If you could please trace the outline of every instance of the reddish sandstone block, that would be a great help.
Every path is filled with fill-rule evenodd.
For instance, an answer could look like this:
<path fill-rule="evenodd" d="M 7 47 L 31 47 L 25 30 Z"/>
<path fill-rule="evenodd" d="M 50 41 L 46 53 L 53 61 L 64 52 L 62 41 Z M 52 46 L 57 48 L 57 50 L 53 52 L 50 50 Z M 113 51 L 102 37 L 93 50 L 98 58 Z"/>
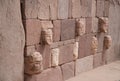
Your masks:
<path fill-rule="evenodd" d="M 24 25 L 25 25 L 26 35 L 26 45 L 31 45 L 38 44 L 40 42 L 41 32 L 41 24 L 39 20 L 35 19 L 28 19 L 30 20 L 25 20 Z"/>
<path fill-rule="evenodd" d="M 49 19 L 50 17 L 49 13 L 50 15 L 49 11 L 49 0 L 38 0 L 37 4 L 38 2 L 38 14 L 37 14 L 39 19 Z"/>
<path fill-rule="evenodd" d="M 72 0 L 72 18 L 79 18 L 81 14 L 80 15 L 81 9 L 80 11 L 81 6 L 80 5 L 80 0 Z"/>
<path fill-rule="evenodd" d="M 104 13 L 104 8 L 105 4 L 104 6 L 104 0 L 97 0 L 97 4 L 96 11 L 96 16 L 99 17 L 103 17 Z"/>
<path fill-rule="evenodd" d="M 49 0 L 50 4 L 50 19 L 53 19 L 51 20 L 56 19 L 57 19 L 57 15 L 58 15 L 57 11 L 58 7 L 58 0 Z"/>
<path fill-rule="evenodd" d="M 109 16 L 109 10 L 110 4 L 110 0 L 105 0 L 104 5 L 105 5 L 104 12 L 104 16 L 107 17 Z"/>
<path fill-rule="evenodd" d="M 61 23 L 61 41 L 72 39 L 76 38 L 75 37 L 75 20 L 73 19 L 65 19 L 67 20 L 62 20 Z"/>
<path fill-rule="evenodd" d="M 61 64 L 69 62 L 73 60 L 74 60 L 73 57 L 73 45 L 75 44 L 67 44 L 69 45 L 61 46 L 60 49 L 59 60 L 59 64 Z"/>
<path fill-rule="evenodd" d="M 45 70 L 40 74 L 34 75 L 33 76 L 25 75 L 25 81 L 63 81 L 62 77 L 62 73 L 60 67 L 55 67 L 57 68 L 53 68 Z"/>
<path fill-rule="evenodd" d="M 98 53 L 94 55 L 93 58 L 93 66 L 94 68 L 98 67 L 102 65 L 102 53 Z"/>
<path fill-rule="evenodd" d="M 74 67 L 75 63 L 73 62 L 69 62 L 71 63 L 67 63 L 61 66 L 63 75 L 64 80 L 66 80 L 72 77 L 74 77 L 74 72 L 75 68 Z"/>
<path fill-rule="evenodd" d="M 48 45 L 36 45 L 36 50 L 41 53 L 41 54 L 43 58 L 43 69 L 48 69 L 46 68 L 51 67 L 51 53 L 50 46 Z"/>
<path fill-rule="evenodd" d="M 93 18 L 89 17 L 87 18 L 86 19 L 86 33 L 88 34 L 92 32 L 92 19 Z"/>
<path fill-rule="evenodd" d="M 68 18 L 69 6 L 69 0 L 58 0 L 58 19 L 67 19 Z"/>
<path fill-rule="evenodd" d="M 53 21 L 53 27 L 54 25 L 53 30 L 53 41 L 56 42 L 60 41 L 60 37 L 61 29 L 61 21 L 60 20 L 57 20 Z"/>
<path fill-rule="evenodd" d="M 82 12 L 81 13 L 82 17 L 91 17 L 92 15 L 92 2 L 94 1 L 90 0 L 81 0 L 81 10 Z"/>
<path fill-rule="evenodd" d="M 24 10 L 23 8 L 24 12 L 24 15 L 26 19 L 31 18 L 37 18 L 38 10 L 38 1 L 36 0 L 26 0 L 23 2 L 23 6 Z"/>
<path fill-rule="evenodd" d="M 98 18 L 92 18 L 92 33 L 97 33 L 98 31 Z"/>

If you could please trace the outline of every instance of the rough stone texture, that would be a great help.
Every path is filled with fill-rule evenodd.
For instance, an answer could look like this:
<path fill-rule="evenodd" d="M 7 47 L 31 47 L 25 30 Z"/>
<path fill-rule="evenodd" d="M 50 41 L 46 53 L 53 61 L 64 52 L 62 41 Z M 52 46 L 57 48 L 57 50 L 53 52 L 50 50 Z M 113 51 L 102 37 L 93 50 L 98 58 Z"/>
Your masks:
<path fill-rule="evenodd" d="M 92 41 L 91 48 L 92 54 L 96 54 L 96 53 L 98 49 L 98 39 L 94 36 L 92 37 Z"/>
<path fill-rule="evenodd" d="M 89 56 L 86 57 L 81 59 L 78 59 L 76 62 L 76 69 L 75 74 L 78 75 L 83 72 L 88 71 L 92 69 L 93 69 L 93 55 Z"/>
<path fill-rule="evenodd" d="M 35 48 L 34 44 L 33 46 L 26 46 L 25 49 L 24 56 L 28 56 L 32 53 L 36 51 Z"/>
<path fill-rule="evenodd" d="M 60 20 L 57 20 L 53 21 L 53 27 L 54 25 L 53 30 L 53 41 L 55 42 L 59 42 L 60 40 L 61 27 L 61 21 Z"/>
<path fill-rule="evenodd" d="M 72 18 L 79 18 L 81 14 L 79 13 L 81 12 L 80 8 L 81 8 L 80 4 L 80 0 L 71 0 L 72 2 L 71 1 L 72 5 Z"/>
<path fill-rule="evenodd" d="M 23 3 L 23 4 L 22 8 L 24 13 L 23 12 L 24 15 L 25 20 L 26 19 L 33 18 L 37 18 L 38 10 L 38 0 L 24 0 Z"/>
<path fill-rule="evenodd" d="M 92 32 L 92 19 L 93 18 L 89 17 L 87 18 L 86 19 L 86 33 L 89 34 Z"/>
<path fill-rule="evenodd" d="M 91 17 L 92 15 L 92 0 L 81 0 L 81 12 L 82 10 L 81 15 L 83 17 Z"/>
<path fill-rule="evenodd" d="M 98 18 L 92 18 L 92 33 L 97 33 L 98 31 Z"/>
<path fill-rule="evenodd" d="M 20 0 L 0 0 L 0 81 L 24 81 L 23 70 L 24 72 L 24 60 L 23 56 L 24 50 L 25 40 L 25 36 L 23 27 L 21 18 L 20 5 Z"/>
<path fill-rule="evenodd" d="M 104 6 L 104 0 L 97 0 L 97 4 L 96 11 L 96 16 L 99 17 L 103 17 L 104 13 L 104 8 L 105 4 Z"/>
<path fill-rule="evenodd" d="M 53 68 L 45 70 L 40 74 L 31 76 L 26 75 L 25 77 L 25 81 L 63 81 L 62 77 L 62 73 L 60 67 L 56 67 L 58 68 Z"/>
<path fill-rule="evenodd" d="M 50 11 L 49 9 L 50 13 L 50 19 L 55 20 L 53 19 L 57 19 L 58 15 L 58 10 L 57 12 L 58 8 L 58 0 L 49 0 L 50 4 Z"/>
<path fill-rule="evenodd" d="M 104 47 L 105 49 L 109 49 L 111 47 L 112 43 L 112 39 L 110 35 L 106 35 L 104 38 Z"/>
<path fill-rule="evenodd" d="M 48 69 L 46 68 L 51 67 L 51 53 L 50 46 L 48 45 L 36 45 L 36 50 L 42 54 L 43 60 L 43 69 Z"/>
<path fill-rule="evenodd" d="M 63 79 L 66 80 L 72 77 L 74 77 L 75 66 L 74 68 L 75 64 L 74 62 L 69 62 L 71 63 L 67 63 L 61 66 L 62 71 L 63 75 Z"/>
<path fill-rule="evenodd" d="M 58 0 L 58 19 L 67 19 L 68 18 L 69 6 L 69 0 Z"/>
<path fill-rule="evenodd" d="M 79 42 L 75 42 L 74 44 L 73 53 L 74 59 L 75 61 L 78 57 L 79 44 Z"/>
<path fill-rule="evenodd" d="M 75 37 L 75 20 L 73 19 L 64 19 L 66 20 L 62 20 L 61 23 L 61 39 L 62 41 L 72 39 L 76 38 Z"/>
<path fill-rule="evenodd" d="M 40 42 L 41 30 L 41 24 L 39 20 L 35 19 L 27 19 L 29 20 L 25 20 L 24 23 L 25 28 L 26 32 L 26 45 L 31 45 L 38 44 Z"/>
<path fill-rule="evenodd" d="M 51 21 L 39 21 L 41 22 L 42 30 L 46 29 L 53 28 L 53 25 Z"/>
<path fill-rule="evenodd" d="M 96 15 L 96 0 L 92 0 L 92 17 L 94 18 Z"/>
<path fill-rule="evenodd" d="M 88 35 L 84 35 L 80 37 L 79 42 L 79 58 L 82 58 L 88 56 L 92 54 L 91 52 L 91 48 L 92 36 L 94 35 L 90 34 L 86 34 Z"/>
<path fill-rule="evenodd" d="M 110 4 L 110 0 L 105 0 L 104 5 L 105 5 L 104 12 L 104 16 L 107 17 L 109 16 L 109 12 Z"/>
<path fill-rule="evenodd" d="M 94 68 L 98 67 L 102 65 L 102 53 L 98 53 L 94 55 L 93 58 L 93 66 Z"/>
<path fill-rule="evenodd" d="M 59 64 L 67 63 L 68 62 L 73 61 L 73 44 L 67 44 L 69 45 L 61 46 L 60 49 L 59 60 Z"/>
<path fill-rule="evenodd" d="M 49 0 L 38 0 L 37 4 L 38 2 L 38 14 L 37 14 L 39 19 L 49 19 L 50 18 L 49 7 Z"/>

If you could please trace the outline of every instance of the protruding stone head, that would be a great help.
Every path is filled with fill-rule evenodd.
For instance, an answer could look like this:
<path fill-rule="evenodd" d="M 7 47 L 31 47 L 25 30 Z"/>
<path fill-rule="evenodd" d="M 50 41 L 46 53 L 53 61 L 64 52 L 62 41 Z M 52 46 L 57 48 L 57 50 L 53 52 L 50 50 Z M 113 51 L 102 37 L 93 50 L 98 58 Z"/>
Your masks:
<path fill-rule="evenodd" d="M 53 49 L 52 50 L 52 54 L 51 52 L 52 60 L 52 66 L 56 67 L 57 65 L 58 67 L 59 61 L 59 48 L 55 48 Z"/>
<path fill-rule="evenodd" d="M 109 49 L 109 48 L 112 44 L 112 39 L 110 35 L 106 35 L 104 38 L 104 47 L 105 49 Z"/>
<path fill-rule="evenodd" d="M 30 75 L 37 74 L 41 72 L 43 68 L 42 65 L 42 59 L 43 61 L 42 55 L 38 52 L 34 52 L 32 53 L 28 56 L 25 56 L 25 73 Z"/>
<path fill-rule="evenodd" d="M 42 35 L 43 37 L 43 41 L 44 43 L 49 45 L 52 44 L 53 40 L 53 34 L 52 29 L 44 29 L 43 31 L 43 35 Z"/>
<path fill-rule="evenodd" d="M 79 43 L 77 42 L 75 42 L 73 52 L 74 59 L 75 61 L 78 57 L 78 55 Z"/>
<path fill-rule="evenodd" d="M 103 17 L 99 18 L 99 30 L 100 32 L 107 33 L 108 31 L 108 18 L 104 18 Z"/>
<path fill-rule="evenodd" d="M 85 34 L 85 29 L 86 31 L 85 24 L 85 19 L 79 19 L 81 20 L 76 20 L 76 34 L 77 36 L 81 36 L 81 35 Z"/>
<path fill-rule="evenodd" d="M 91 44 L 92 53 L 95 54 L 97 52 L 98 48 L 98 41 L 96 37 L 94 37 L 96 36 L 92 37 L 92 46 Z"/>

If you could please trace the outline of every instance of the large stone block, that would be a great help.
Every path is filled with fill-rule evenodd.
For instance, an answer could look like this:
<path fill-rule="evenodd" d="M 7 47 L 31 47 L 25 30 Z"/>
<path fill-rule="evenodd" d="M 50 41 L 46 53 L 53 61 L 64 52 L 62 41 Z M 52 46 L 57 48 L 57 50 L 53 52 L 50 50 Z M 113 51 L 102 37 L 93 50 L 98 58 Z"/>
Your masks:
<path fill-rule="evenodd" d="M 61 66 L 62 71 L 63 75 L 63 79 L 66 80 L 72 77 L 74 77 L 75 66 L 74 68 L 75 64 L 74 62 L 69 62 L 71 63 L 67 63 Z"/>
<path fill-rule="evenodd" d="M 80 0 L 72 0 L 71 4 L 72 2 L 72 18 L 79 18 L 81 15 L 81 11 Z"/>
<path fill-rule="evenodd" d="M 63 81 L 62 77 L 62 73 L 60 67 L 55 67 L 57 68 L 53 68 L 45 70 L 40 74 L 31 76 L 27 75 L 25 75 L 25 81 Z"/>
<path fill-rule="evenodd" d="M 107 17 L 109 16 L 109 12 L 110 4 L 110 0 L 105 0 L 104 5 L 105 5 L 104 12 L 104 16 Z"/>
<path fill-rule="evenodd" d="M 43 58 L 43 69 L 48 69 L 46 68 L 51 67 L 51 50 L 49 45 L 36 45 L 35 47 L 38 52 L 40 52 Z"/>
<path fill-rule="evenodd" d="M 60 49 L 59 60 L 59 64 L 67 63 L 68 62 L 73 61 L 73 48 L 74 44 L 67 44 L 69 45 L 61 46 Z"/>
<path fill-rule="evenodd" d="M 59 42 L 60 40 L 61 28 L 61 21 L 60 20 L 57 20 L 53 21 L 53 27 L 54 25 L 53 30 L 53 41 L 55 42 Z"/>
<path fill-rule="evenodd" d="M 69 0 L 58 0 L 58 19 L 67 19 L 68 18 L 69 6 Z"/>
<path fill-rule="evenodd" d="M 98 18 L 92 18 L 92 33 L 97 33 L 98 31 Z"/>
<path fill-rule="evenodd" d="M 49 7 L 49 0 L 39 0 L 37 1 L 38 5 L 38 14 L 37 14 L 39 19 L 49 19 L 50 18 Z M 33 13 L 34 13 L 34 12 L 33 11 Z"/>
<path fill-rule="evenodd" d="M 65 19 L 67 20 L 62 20 L 61 23 L 61 41 L 72 39 L 76 38 L 75 37 L 75 20 L 73 19 Z"/>
<path fill-rule="evenodd" d="M 75 74 L 78 75 L 83 72 L 88 71 L 92 69 L 93 69 L 93 55 L 89 56 L 88 56 L 84 58 L 80 59 L 79 58 L 76 62 L 76 70 Z"/>
<path fill-rule="evenodd" d="M 86 17 L 86 33 L 88 34 L 92 32 L 92 17 L 88 17 L 87 19 Z"/>
<path fill-rule="evenodd" d="M 93 58 L 93 66 L 94 68 L 98 67 L 102 65 L 102 53 L 98 53 L 94 55 Z"/>
<path fill-rule="evenodd" d="M 82 10 L 81 15 L 83 17 L 91 17 L 92 15 L 92 0 L 81 0 L 81 12 Z"/>
<path fill-rule="evenodd" d="M 41 24 L 39 20 L 35 19 L 27 19 L 29 20 L 25 20 L 24 22 L 26 33 L 26 45 L 31 45 L 38 44 L 40 42 L 41 32 Z"/>

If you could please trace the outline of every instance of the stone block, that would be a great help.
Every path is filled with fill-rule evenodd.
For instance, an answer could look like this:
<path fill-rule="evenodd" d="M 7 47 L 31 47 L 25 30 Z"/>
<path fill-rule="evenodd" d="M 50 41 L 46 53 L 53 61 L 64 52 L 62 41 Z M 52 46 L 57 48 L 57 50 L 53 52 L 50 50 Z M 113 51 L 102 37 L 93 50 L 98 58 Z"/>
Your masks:
<path fill-rule="evenodd" d="M 80 0 L 72 0 L 72 18 L 79 18 L 81 15 L 81 11 Z"/>
<path fill-rule="evenodd" d="M 50 6 L 50 11 L 49 9 L 50 13 L 50 19 L 53 20 L 57 19 L 58 15 L 57 17 L 58 13 L 58 10 L 57 12 L 58 8 L 58 0 L 49 0 L 50 4 L 49 8 Z"/>
<path fill-rule="evenodd" d="M 78 75 L 83 72 L 88 71 L 92 69 L 93 69 L 93 55 L 89 56 L 88 56 L 84 58 L 78 59 L 76 62 L 76 70 L 75 74 Z"/>
<path fill-rule="evenodd" d="M 38 5 L 38 14 L 37 14 L 39 19 L 49 19 L 50 18 L 49 7 L 49 0 L 39 0 L 37 1 Z"/>
<path fill-rule="evenodd" d="M 58 0 L 58 19 L 67 19 L 68 18 L 69 6 L 69 0 Z"/>
<path fill-rule="evenodd" d="M 92 32 L 92 17 L 88 17 L 87 19 L 86 17 L 86 33 L 88 34 Z"/>
<path fill-rule="evenodd" d="M 41 24 L 39 20 L 35 19 L 29 19 L 24 21 L 25 29 L 26 33 L 25 31 L 26 35 L 26 45 L 32 45 L 40 43 L 41 31 Z"/>
<path fill-rule="evenodd" d="M 61 23 L 61 41 L 72 39 L 76 38 L 75 37 L 75 20 L 73 19 L 65 19 L 67 20 L 62 20 Z"/>
<path fill-rule="evenodd" d="M 50 29 L 53 28 L 53 25 L 51 21 L 41 21 L 42 30 L 46 29 Z"/>
<path fill-rule="evenodd" d="M 98 31 L 98 18 L 92 18 L 92 33 L 97 33 Z"/>
<path fill-rule="evenodd" d="M 102 65 L 102 53 L 96 53 L 98 54 L 94 54 L 93 59 L 93 66 L 94 68 L 98 67 Z"/>
<path fill-rule="evenodd" d="M 60 49 L 59 60 L 59 64 L 62 64 L 67 63 L 74 60 L 73 57 L 73 45 L 75 44 L 69 44 L 67 45 L 61 46 Z"/>
<path fill-rule="evenodd" d="M 75 66 L 74 68 L 75 64 L 74 62 L 69 62 L 71 63 L 67 63 L 61 66 L 62 71 L 63 75 L 63 79 L 66 80 L 70 78 L 74 77 Z"/>
<path fill-rule="evenodd" d="M 61 21 L 60 20 L 57 20 L 53 21 L 53 27 L 54 25 L 53 30 L 53 41 L 55 42 L 59 42 L 60 40 L 61 28 Z"/>
<path fill-rule="evenodd" d="M 24 56 L 28 56 L 32 53 L 36 51 L 35 48 L 34 44 L 33 46 L 26 46 L 25 48 L 25 52 Z"/>
<path fill-rule="evenodd" d="M 33 76 L 25 75 L 25 81 L 63 81 L 62 77 L 63 79 L 62 74 L 60 67 L 55 67 L 57 68 L 52 68 L 45 70 L 40 74 L 34 75 Z"/>
<path fill-rule="evenodd" d="M 109 16 L 109 12 L 110 4 L 110 0 L 105 0 L 104 5 L 105 5 L 104 12 L 104 16 L 107 17 Z"/>
<path fill-rule="evenodd" d="M 24 8 L 22 8 L 24 12 L 24 18 L 26 19 L 33 18 L 37 18 L 38 10 L 38 0 L 26 0 L 23 2 L 23 6 L 22 7 Z"/>
<path fill-rule="evenodd" d="M 47 69 L 47 68 L 51 67 L 51 50 L 49 45 L 37 45 L 35 46 L 36 50 L 36 51 L 40 52 L 43 58 L 43 69 Z"/>
<path fill-rule="evenodd" d="M 96 16 L 99 17 L 103 17 L 104 15 L 104 8 L 105 4 L 104 6 L 104 0 L 97 0 L 97 4 L 96 11 Z"/>
<path fill-rule="evenodd" d="M 81 15 L 83 17 L 91 17 L 92 15 L 92 0 L 81 0 L 81 12 L 82 10 Z"/>

